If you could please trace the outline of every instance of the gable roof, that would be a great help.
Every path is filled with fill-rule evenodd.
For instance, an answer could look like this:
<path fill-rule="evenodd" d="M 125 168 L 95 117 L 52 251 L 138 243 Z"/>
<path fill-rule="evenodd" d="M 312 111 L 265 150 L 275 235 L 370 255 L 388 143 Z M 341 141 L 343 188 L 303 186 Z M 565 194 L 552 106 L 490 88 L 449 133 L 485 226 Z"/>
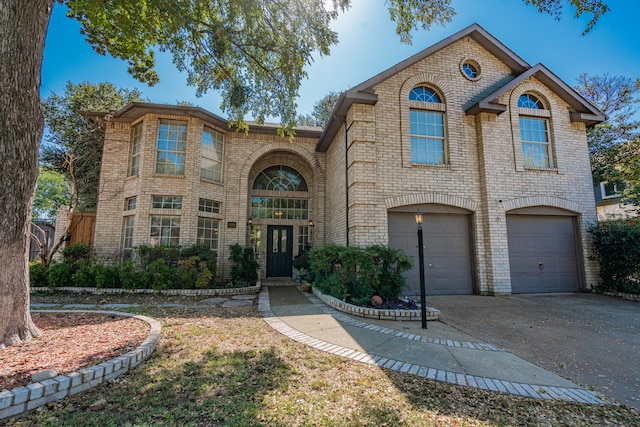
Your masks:
<path fill-rule="evenodd" d="M 500 114 L 506 110 L 506 105 L 498 103 L 498 98 L 505 93 L 509 91 L 530 77 L 533 76 L 550 89 L 569 105 L 573 111 L 570 111 L 570 120 L 573 122 L 579 121 L 584 122 L 588 125 L 592 125 L 606 120 L 606 116 L 592 105 L 577 92 L 549 70 L 544 65 L 539 63 L 478 102 L 466 110 L 466 115 L 473 115 L 483 112 L 489 112 Z"/>
<path fill-rule="evenodd" d="M 472 115 L 482 111 L 488 111 L 499 114 L 506 111 L 506 106 L 496 103 L 496 98 L 525 79 L 533 75 L 557 94 L 575 110 L 571 114 L 571 121 L 582 121 L 590 125 L 606 120 L 605 116 L 575 91 L 541 64 L 533 67 L 488 32 L 478 24 L 473 24 L 427 48 L 352 88 L 342 93 L 337 101 L 329 121 L 322 134 L 316 147 L 317 151 L 326 151 L 335 137 L 349 110 L 354 103 L 375 105 L 378 99 L 372 88 L 392 76 L 441 50 L 466 37 L 470 37 L 507 66 L 516 77 L 504 86 L 466 110 L 468 115 Z"/>
<path fill-rule="evenodd" d="M 353 103 L 361 103 L 373 105 L 377 102 L 377 96 L 373 92 L 373 87 L 392 76 L 441 50 L 466 37 L 470 37 L 484 48 L 495 56 L 511 69 L 515 76 L 530 68 L 529 64 L 478 24 L 473 24 L 406 59 L 356 86 L 342 93 L 337 101 L 328 124 L 325 129 L 316 148 L 319 151 L 326 151 L 345 118 L 347 112 Z"/>

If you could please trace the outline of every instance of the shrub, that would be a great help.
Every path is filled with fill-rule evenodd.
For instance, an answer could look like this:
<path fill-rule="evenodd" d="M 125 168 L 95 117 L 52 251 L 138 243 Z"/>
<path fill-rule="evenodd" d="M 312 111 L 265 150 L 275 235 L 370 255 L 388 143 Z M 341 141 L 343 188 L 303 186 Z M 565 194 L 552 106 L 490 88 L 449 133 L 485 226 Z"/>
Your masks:
<path fill-rule="evenodd" d="M 234 286 L 248 286 L 255 285 L 258 279 L 258 266 L 252 247 L 244 247 L 236 243 L 236 244 L 230 246 L 230 255 L 229 259 L 232 263 L 231 276 L 231 281 Z"/>
<path fill-rule="evenodd" d="M 310 256 L 310 267 L 315 278 L 314 284 L 323 292 L 345 301 L 359 305 L 367 305 L 373 295 L 379 295 L 384 298 L 394 300 L 400 296 L 406 283 L 403 273 L 412 267 L 411 260 L 400 251 L 380 245 L 370 246 L 366 248 L 328 245 L 322 248 L 312 249 Z"/>
<path fill-rule="evenodd" d="M 47 277 L 48 273 L 48 269 L 46 265 L 42 262 L 29 262 L 29 269 L 30 287 L 48 287 L 48 279 Z"/>
<path fill-rule="evenodd" d="M 95 279 L 95 286 L 98 288 L 118 288 L 122 287 L 122 283 L 120 275 L 121 270 L 121 266 L 117 264 L 113 264 L 115 265 L 100 266 L 100 268 L 96 270 Z"/>
<path fill-rule="evenodd" d="M 47 274 L 47 280 L 49 287 L 65 287 L 73 285 L 72 276 L 72 272 L 69 264 L 63 263 L 54 263 L 49 266 Z"/>
<path fill-rule="evenodd" d="M 640 224 L 621 220 L 612 221 L 602 222 L 598 225 L 591 227 L 590 231 L 593 236 L 594 250 L 600 263 L 600 271 L 603 289 L 623 292 L 640 293 Z"/>
<path fill-rule="evenodd" d="M 79 243 L 80 244 L 67 245 L 61 252 L 63 258 L 63 262 L 67 264 L 72 265 L 79 260 L 83 259 L 87 259 L 91 257 L 91 250 L 89 246 L 85 244 Z"/>
<path fill-rule="evenodd" d="M 101 269 L 103 268 L 102 265 L 91 259 L 79 259 L 73 263 L 70 267 L 73 282 L 72 286 L 79 287 L 96 287 L 96 277 Z"/>

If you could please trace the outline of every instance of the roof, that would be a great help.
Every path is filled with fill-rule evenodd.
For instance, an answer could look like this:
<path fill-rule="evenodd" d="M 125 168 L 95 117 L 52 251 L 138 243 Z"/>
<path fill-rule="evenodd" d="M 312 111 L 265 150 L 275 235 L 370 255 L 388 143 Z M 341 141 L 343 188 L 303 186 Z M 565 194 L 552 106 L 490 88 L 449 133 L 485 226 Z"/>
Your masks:
<path fill-rule="evenodd" d="M 606 116 L 592 105 L 577 92 L 549 70 L 544 65 L 539 63 L 478 102 L 466 110 L 467 115 L 473 115 L 483 112 L 491 112 L 500 114 L 506 110 L 506 106 L 498 103 L 498 98 L 504 93 L 509 91 L 528 78 L 533 76 L 550 89 L 562 99 L 569 104 L 572 110 L 570 113 L 570 120 L 584 122 L 588 125 L 592 125 L 606 120 Z"/>
<path fill-rule="evenodd" d="M 133 102 L 128 104 L 120 110 L 110 114 L 105 113 L 85 112 L 82 114 L 86 117 L 93 120 L 98 119 L 105 119 L 116 122 L 132 122 L 147 114 L 155 114 L 176 115 L 193 117 L 215 125 L 221 128 L 230 128 L 230 122 L 223 118 L 200 107 L 194 106 L 183 106 L 137 102 Z M 249 128 L 249 132 L 263 134 L 276 134 L 280 125 L 272 123 L 257 124 L 253 122 L 247 122 Z M 322 129 L 308 126 L 303 126 L 295 128 L 296 136 L 302 137 L 317 138 L 321 135 Z"/>
<path fill-rule="evenodd" d="M 516 78 L 492 94 L 472 106 L 466 110 L 467 114 L 476 114 L 482 111 L 489 111 L 499 114 L 506 111 L 506 106 L 494 102 L 498 96 L 516 85 L 523 80 L 533 75 L 555 92 L 576 111 L 572 113 L 571 120 L 576 121 L 583 121 L 590 125 L 604 120 L 605 116 L 540 63 L 533 68 L 529 64 L 478 24 L 473 24 L 410 57 L 352 88 L 342 93 L 337 101 L 329 121 L 322 134 L 316 147 L 316 151 L 326 151 L 335 137 L 346 117 L 348 111 L 354 103 L 376 105 L 377 97 L 373 90 L 374 86 L 422 60 L 466 37 L 471 38 L 505 64 Z"/>

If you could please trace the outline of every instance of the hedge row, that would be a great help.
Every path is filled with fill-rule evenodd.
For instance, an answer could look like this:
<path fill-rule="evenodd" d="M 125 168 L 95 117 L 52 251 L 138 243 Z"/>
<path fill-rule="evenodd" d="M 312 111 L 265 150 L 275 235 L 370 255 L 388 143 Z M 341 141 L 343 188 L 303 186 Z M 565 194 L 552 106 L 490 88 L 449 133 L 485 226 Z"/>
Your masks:
<path fill-rule="evenodd" d="M 69 245 L 62 250 L 63 262 L 53 262 L 49 267 L 39 262 L 30 264 L 30 281 L 32 287 L 88 287 L 138 289 L 196 289 L 221 287 L 215 283 L 217 268 L 217 254 L 206 247 L 197 245 L 186 247 L 141 246 L 133 253 L 129 254 L 127 259 L 115 264 L 104 264 L 93 256 L 88 246 L 83 244 Z"/>
<path fill-rule="evenodd" d="M 640 222 L 619 220 L 602 222 L 590 230 L 594 238 L 594 249 L 600 263 L 600 271 L 602 282 L 601 286 L 603 290 L 607 290 L 628 293 L 640 293 Z"/>

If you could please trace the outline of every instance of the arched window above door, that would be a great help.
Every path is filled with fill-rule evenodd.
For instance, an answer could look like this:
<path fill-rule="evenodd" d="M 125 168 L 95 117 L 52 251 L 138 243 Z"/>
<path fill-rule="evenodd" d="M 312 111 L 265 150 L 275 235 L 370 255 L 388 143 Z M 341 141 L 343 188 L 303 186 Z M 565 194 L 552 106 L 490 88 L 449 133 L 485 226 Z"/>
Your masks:
<path fill-rule="evenodd" d="M 303 176 L 298 171 L 291 167 L 283 165 L 275 165 L 267 168 L 258 174 L 255 180 L 252 188 L 255 190 L 293 191 L 308 191 L 308 186 Z"/>

